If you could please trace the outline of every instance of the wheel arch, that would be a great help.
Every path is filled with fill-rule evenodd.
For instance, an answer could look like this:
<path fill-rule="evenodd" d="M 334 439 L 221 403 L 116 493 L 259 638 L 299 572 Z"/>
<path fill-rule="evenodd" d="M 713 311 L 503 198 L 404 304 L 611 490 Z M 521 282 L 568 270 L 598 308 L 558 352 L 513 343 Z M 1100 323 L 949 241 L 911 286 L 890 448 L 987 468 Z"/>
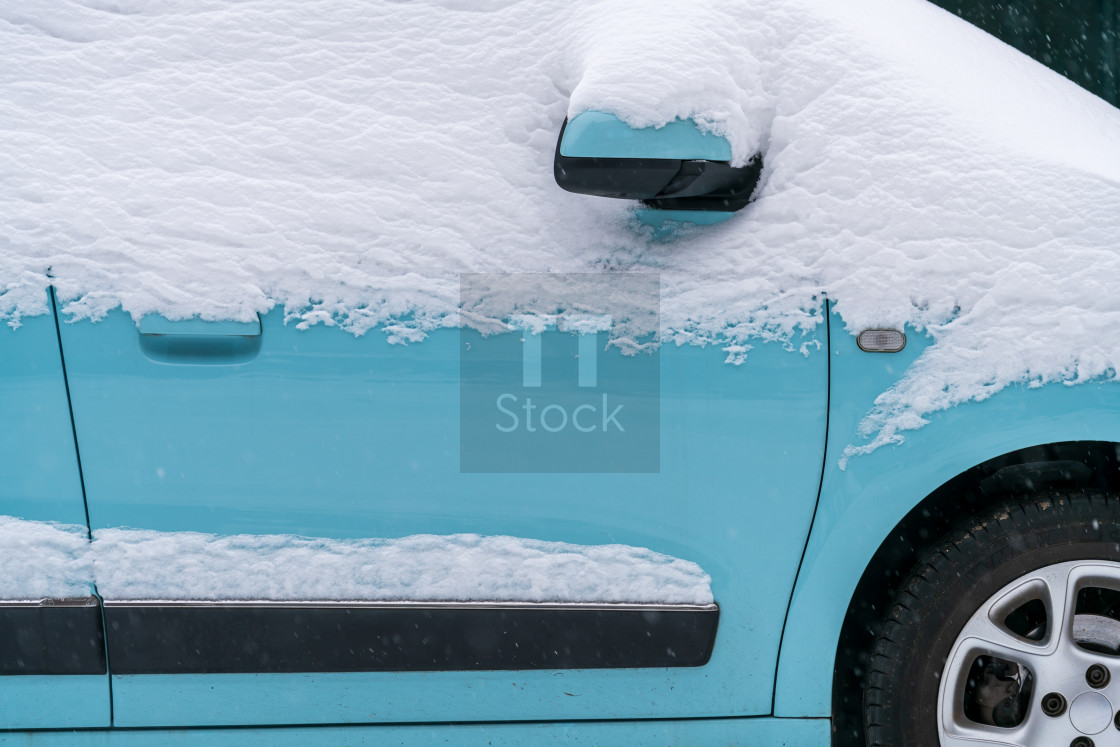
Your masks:
<path fill-rule="evenodd" d="M 832 674 L 833 747 L 861 747 L 865 744 L 861 717 L 862 681 L 866 670 L 869 651 L 894 594 L 907 577 L 920 555 L 961 521 L 1003 501 L 1052 489 L 1083 487 L 1120 492 L 1120 443 L 1109 441 L 1063 441 L 1028 446 L 992 457 L 948 479 L 913 506 L 883 539 L 862 574 L 849 601 L 838 640 Z"/>

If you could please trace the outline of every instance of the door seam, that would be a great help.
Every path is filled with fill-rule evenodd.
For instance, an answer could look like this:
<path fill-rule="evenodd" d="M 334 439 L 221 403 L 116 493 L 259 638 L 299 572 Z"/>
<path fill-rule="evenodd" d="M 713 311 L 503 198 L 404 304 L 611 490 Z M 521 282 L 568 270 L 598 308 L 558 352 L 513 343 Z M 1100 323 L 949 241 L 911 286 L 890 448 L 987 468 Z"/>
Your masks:
<path fill-rule="evenodd" d="M 789 596 L 780 634 L 772 687 L 770 716 L 772 717 L 776 709 L 777 685 L 780 672 L 780 665 L 785 633 L 794 596 L 807 552 L 819 508 L 828 461 L 828 451 L 831 405 L 831 351 L 830 306 L 827 296 L 824 300 L 824 315 L 826 363 L 826 397 L 824 439 L 818 488 L 808 529 Z"/>
<path fill-rule="evenodd" d="M 48 287 L 51 303 L 52 315 L 54 320 L 57 341 L 70 420 L 71 430 L 78 472 L 87 532 L 87 539 L 92 540 L 92 535 L 88 503 L 76 426 L 61 335 L 55 291 L 53 285 Z"/>

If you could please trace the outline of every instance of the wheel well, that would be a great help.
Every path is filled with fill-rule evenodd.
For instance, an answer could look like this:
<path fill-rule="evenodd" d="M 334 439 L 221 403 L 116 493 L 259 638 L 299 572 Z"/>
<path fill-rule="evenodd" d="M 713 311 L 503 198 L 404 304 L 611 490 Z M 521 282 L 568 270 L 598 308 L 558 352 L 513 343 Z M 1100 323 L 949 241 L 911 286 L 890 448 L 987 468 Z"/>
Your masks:
<path fill-rule="evenodd" d="M 862 576 L 851 599 L 840 634 L 834 666 L 832 696 L 833 747 L 862 747 L 866 744 L 862 720 L 862 689 L 870 650 L 894 593 L 908 576 L 921 554 L 959 523 L 999 501 L 1052 488 L 1091 487 L 1106 490 L 1120 490 L 1120 444 L 1094 441 L 1078 441 L 1037 445 L 1005 454 L 973 467 L 946 482 L 916 505 L 894 528 L 879 547 Z"/>

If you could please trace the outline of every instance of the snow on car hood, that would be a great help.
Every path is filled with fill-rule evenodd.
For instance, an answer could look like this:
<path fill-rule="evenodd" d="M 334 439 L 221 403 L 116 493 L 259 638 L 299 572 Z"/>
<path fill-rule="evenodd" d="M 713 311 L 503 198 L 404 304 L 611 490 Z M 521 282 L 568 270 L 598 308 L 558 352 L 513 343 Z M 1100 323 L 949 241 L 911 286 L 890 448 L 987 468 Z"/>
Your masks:
<path fill-rule="evenodd" d="M 1120 303 L 1120 112 L 962 21 L 919 0 L 739 0 L 576 2 L 473 0 L 410 3 L 328 0 L 313 10 L 297 0 L 68 0 L 30 0 L 0 7 L 0 104 L 4 112 L 0 142 L 0 313 L 11 322 L 45 310 L 43 290 L 53 276 L 66 315 L 96 319 L 118 304 L 131 313 L 244 319 L 280 303 L 298 324 L 337 324 L 357 334 L 379 327 L 398 340 L 419 340 L 428 329 L 459 324 L 458 274 L 465 272 L 660 272 L 664 339 L 724 346 L 737 364 L 760 339 L 796 344 L 801 332 L 819 324 L 822 293 L 831 298 L 847 329 L 909 325 L 930 335 L 934 342 L 866 419 L 865 433 L 871 446 L 892 441 L 934 412 L 1019 382 L 1034 384 L 1116 376 L 1120 350 L 1114 343 Z M 756 201 L 727 223 L 660 240 L 637 224 L 627 203 L 563 193 L 551 179 L 553 149 L 563 118 L 588 110 L 613 112 L 635 127 L 689 117 L 729 139 L 737 164 L 761 150 L 766 164 Z"/>
<path fill-rule="evenodd" d="M 618 544 L 591 546 L 504 536 L 457 535 L 417 535 L 400 538 L 346 540 L 285 535 L 219 535 L 117 528 L 98 530 L 90 543 L 83 527 L 0 517 L 0 548 L 5 562 L 0 578 L 0 599 L 28 600 L 88 596 L 93 582 L 102 597 L 119 600 L 323 600 L 456 602 L 463 601 L 524 602 L 712 604 L 710 576 L 695 563 L 642 548 Z"/>

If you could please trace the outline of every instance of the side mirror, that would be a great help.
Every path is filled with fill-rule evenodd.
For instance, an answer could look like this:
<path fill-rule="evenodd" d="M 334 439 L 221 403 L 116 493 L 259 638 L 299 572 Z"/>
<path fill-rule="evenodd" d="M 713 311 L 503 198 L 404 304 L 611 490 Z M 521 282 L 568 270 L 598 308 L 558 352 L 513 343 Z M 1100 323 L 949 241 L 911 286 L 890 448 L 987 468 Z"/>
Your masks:
<path fill-rule="evenodd" d="M 639 200 L 649 207 L 662 210 L 720 212 L 729 215 L 748 204 L 757 185 L 762 166 L 761 157 L 757 155 L 743 167 L 731 167 L 731 146 L 725 139 L 699 130 L 691 120 L 676 120 L 659 128 L 632 129 L 613 115 L 597 112 L 584 112 L 563 125 L 554 158 L 554 176 L 559 186 L 568 191 L 597 196 Z"/>

